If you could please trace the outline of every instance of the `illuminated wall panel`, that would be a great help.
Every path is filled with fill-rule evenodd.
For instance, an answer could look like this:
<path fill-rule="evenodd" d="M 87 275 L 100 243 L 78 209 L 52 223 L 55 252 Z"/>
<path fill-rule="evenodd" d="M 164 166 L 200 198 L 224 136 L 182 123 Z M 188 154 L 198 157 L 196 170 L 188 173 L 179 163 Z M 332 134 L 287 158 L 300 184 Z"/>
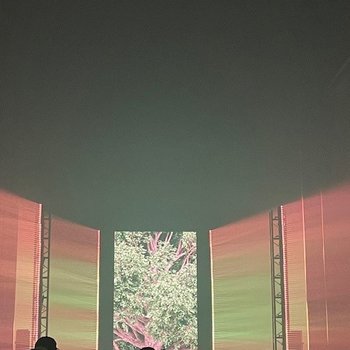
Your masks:
<path fill-rule="evenodd" d="M 61 349 L 78 350 L 97 350 L 98 324 L 98 290 L 99 268 L 99 231 L 66 221 L 56 217 L 52 217 L 51 230 L 49 304 L 49 334 L 58 340 L 58 344 Z"/>
<path fill-rule="evenodd" d="M 306 274 L 307 298 L 309 338 L 309 343 L 311 348 L 319 350 L 327 350 L 327 319 L 326 315 L 327 309 L 325 274 L 325 256 L 324 233 L 322 226 L 322 204 L 321 195 L 307 199 L 303 201 L 304 213 L 305 238 L 306 260 Z"/>
<path fill-rule="evenodd" d="M 288 326 L 288 342 L 289 350 L 299 349 L 324 350 L 347 350 L 350 343 L 350 279 L 350 186 L 344 186 L 335 190 L 330 191 L 283 206 L 284 230 L 284 239 L 286 251 L 285 263 L 287 320 Z M 301 334 L 298 340 L 295 334 Z"/>
<path fill-rule="evenodd" d="M 35 203 L 0 190 L 0 315 L 0 350 L 26 350 L 32 346 L 36 339 L 38 328 L 38 304 L 40 261 L 40 228 L 41 206 Z"/>
<path fill-rule="evenodd" d="M 323 228 L 325 239 L 325 275 L 326 279 L 325 286 L 325 292 L 327 296 L 326 307 L 327 307 L 328 337 L 329 350 L 342 350 L 349 349 L 350 338 L 350 252 L 350 186 L 346 186 L 333 191 L 327 192 L 322 196 L 323 210 Z"/>
<path fill-rule="evenodd" d="M 306 281 L 305 253 L 304 236 L 305 234 L 303 216 L 303 203 L 299 201 L 283 206 L 283 231 L 285 262 L 285 284 L 287 328 L 287 341 L 290 350 L 296 350 L 307 349 L 308 337 L 308 324 L 306 296 L 307 292 Z M 303 343 L 306 346 L 303 348 Z"/>
<path fill-rule="evenodd" d="M 114 336 L 113 345 L 115 350 L 133 350 L 148 346 L 152 346 L 156 350 L 166 349 L 173 350 L 180 349 L 184 350 L 189 349 L 193 350 L 197 349 L 197 275 L 196 236 L 195 232 L 165 232 L 117 231 L 115 235 L 114 292 Z"/>
<path fill-rule="evenodd" d="M 268 212 L 260 215 L 210 231 L 210 237 L 212 272 L 213 341 L 213 349 L 218 350 L 272 350 L 272 333 L 271 276 L 269 225 L 269 217 Z"/>

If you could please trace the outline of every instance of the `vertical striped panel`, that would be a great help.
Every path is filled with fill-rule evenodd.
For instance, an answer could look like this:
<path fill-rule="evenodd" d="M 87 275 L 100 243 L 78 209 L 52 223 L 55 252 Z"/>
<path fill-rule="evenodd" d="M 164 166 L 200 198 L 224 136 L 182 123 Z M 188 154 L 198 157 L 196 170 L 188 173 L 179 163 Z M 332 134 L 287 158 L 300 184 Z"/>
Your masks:
<path fill-rule="evenodd" d="M 285 254 L 284 260 L 286 273 L 285 282 L 286 295 L 287 327 L 288 350 L 308 350 L 308 340 L 309 336 L 308 331 L 307 302 L 306 295 L 307 291 L 306 282 L 306 274 L 305 253 L 303 215 L 303 205 L 302 200 L 283 206 L 283 239 L 285 246 L 284 250 Z"/>
<path fill-rule="evenodd" d="M 41 205 L 0 190 L 0 310 L 1 314 L 0 335 L 0 349 L 5 350 L 26 350 L 34 345 L 37 336 L 38 324 L 38 317 L 40 253 L 40 231 Z"/>
<path fill-rule="evenodd" d="M 350 342 L 350 202 L 350 185 L 345 185 L 332 190 L 291 203 L 283 206 L 285 223 L 283 233 L 285 248 L 285 274 L 287 294 L 288 350 L 348 350 Z"/>
<path fill-rule="evenodd" d="M 97 350 L 98 327 L 99 249 L 100 242 L 98 230 L 82 226 L 53 216 L 51 224 L 50 257 L 49 315 L 49 334 L 57 339 L 58 345 L 61 349 L 80 350 Z"/>
<path fill-rule="evenodd" d="M 269 228 L 269 216 L 267 212 L 259 215 L 222 227 L 210 231 L 210 240 L 212 271 L 213 325 L 213 349 L 218 350 L 272 350 L 272 320 L 271 287 L 270 243 Z"/>
<path fill-rule="evenodd" d="M 327 303 L 328 334 L 329 338 L 328 350 L 345 350 L 349 349 L 350 339 L 350 241 L 350 185 L 339 188 L 335 190 L 324 193 L 322 198 L 323 206 L 323 220 L 325 243 L 325 272 Z"/>

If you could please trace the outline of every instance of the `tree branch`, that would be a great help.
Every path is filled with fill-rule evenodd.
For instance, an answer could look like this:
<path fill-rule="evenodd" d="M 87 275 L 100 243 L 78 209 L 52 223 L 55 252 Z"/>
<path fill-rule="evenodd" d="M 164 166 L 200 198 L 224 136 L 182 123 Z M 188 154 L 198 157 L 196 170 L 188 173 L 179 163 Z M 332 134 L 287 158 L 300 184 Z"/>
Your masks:
<path fill-rule="evenodd" d="M 147 247 L 149 254 L 154 254 L 158 249 L 158 243 L 160 238 L 162 234 L 162 232 L 156 232 L 153 237 L 151 237 L 150 241 L 147 245 Z"/>
<path fill-rule="evenodd" d="M 180 241 L 177 248 L 176 252 L 175 257 L 167 266 L 165 269 L 165 271 L 169 271 L 176 261 L 185 256 L 185 257 L 178 272 L 179 272 L 184 269 L 183 268 L 189 264 L 190 260 L 191 257 L 195 254 L 196 250 L 196 248 L 194 244 L 191 245 L 187 251 L 184 248 L 181 241 Z"/>
<path fill-rule="evenodd" d="M 196 251 L 196 248 L 193 244 L 189 249 L 186 256 L 183 261 L 181 266 L 178 272 L 181 272 L 185 267 L 189 265 L 190 261 L 190 258 L 194 255 Z"/>
<path fill-rule="evenodd" d="M 120 340 L 127 342 L 131 344 L 136 347 L 142 348 L 144 346 L 144 342 L 134 336 L 134 337 L 128 332 L 125 331 L 120 329 L 121 328 L 116 328 L 114 329 L 114 333 L 118 338 L 119 336 Z"/>
<path fill-rule="evenodd" d="M 173 234 L 173 232 L 168 233 L 170 232 L 168 232 L 165 239 L 165 242 L 168 243 L 171 241 Z"/>

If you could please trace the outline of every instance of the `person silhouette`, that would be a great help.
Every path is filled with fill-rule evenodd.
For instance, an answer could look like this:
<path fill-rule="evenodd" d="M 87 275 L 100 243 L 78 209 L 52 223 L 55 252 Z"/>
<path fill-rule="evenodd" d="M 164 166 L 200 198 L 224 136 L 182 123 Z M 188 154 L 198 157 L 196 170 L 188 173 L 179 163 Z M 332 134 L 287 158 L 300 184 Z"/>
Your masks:
<path fill-rule="evenodd" d="M 150 347 L 144 347 L 140 350 L 156 350 L 154 348 Z"/>
<path fill-rule="evenodd" d="M 54 338 L 46 336 L 42 336 L 44 337 L 40 337 L 35 344 L 35 350 L 58 350 L 57 348 L 57 344 Z"/>

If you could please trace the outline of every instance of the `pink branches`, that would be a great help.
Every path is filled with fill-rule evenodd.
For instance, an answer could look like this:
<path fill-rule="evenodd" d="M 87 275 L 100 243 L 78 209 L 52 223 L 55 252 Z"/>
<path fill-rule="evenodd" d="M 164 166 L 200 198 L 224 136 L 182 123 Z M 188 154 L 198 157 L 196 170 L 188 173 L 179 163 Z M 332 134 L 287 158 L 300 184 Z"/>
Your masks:
<path fill-rule="evenodd" d="M 135 332 L 131 327 L 128 327 L 128 330 L 124 330 L 119 327 L 118 327 L 114 329 L 114 334 L 117 338 L 114 342 L 115 345 L 118 341 L 124 341 L 129 343 L 136 347 L 141 348 L 144 346 L 144 342 Z"/>
<path fill-rule="evenodd" d="M 162 232 L 156 232 L 152 238 L 151 238 L 149 243 L 148 244 L 148 251 L 150 254 L 154 254 L 158 249 L 158 243 L 160 238 L 162 234 Z"/>
<path fill-rule="evenodd" d="M 176 249 L 175 255 L 170 263 L 165 267 L 165 271 L 168 271 L 174 266 L 175 262 L 183 258 L 183 260 L 179 271 L 182 271 L 190 262 L 191 258 L 195 255 L 196 251 L 196 247 L 193 243 L 189 245 L 189 247 L 183 246 L 185 245 L 180 240 Z M 148 251 L 150 255 L 154 255 L 159 249 L 159 245 L 161 236 L 162 236 L 163 232 L 156 232 L 151 238 L 147 246 Z M 167 232 L 165 238 L 163 241 L 166 244 L 170 244 L 171 240 L 173 236 L 173 232 Z"/>
<path fill-rule="evenodd" d="M 173 235 L 173 232 L 168 232 L 166 235 L 165 241 L 166 243 L 170 243 L 171 240 Z"/>
<path fill-rule="evenodd" d="M 180 269 L 179 272 L 183 270 L 190 262 L 190 259 L 195 255 L 196 251 L 196 247 L 193 243 L 189 248 L 186 253 L 186 255 L 183 261 Z"/>
<path fill-rule="evenodd" d="M 147 331 L 146 327 L 149 321 L 148 317 L 140 316 L 137 321 L 133 322 L 127 318 L 125 320 L 121 321 L 119 326 L 114 329 L 114 335 L 117 337 L 114 341 L 114 350 L 120 350 L 117 343 L 123 341 L 132 345 L 138 348 L 141 348 L 145 346 L 152 346 L 155 350 L 159 349 L 160 350 L 162 346 L 162 342 L 156 341 Z M 122 323 L 126 326 L 125 329 L 120 328 Z"/>
<path fill-rule="evenodd" d="M 174 258 L 168 265 L 165 270 L 168 271 L 173 267 L 174 263 L 182 258 L 183 258 L 182 263 L 180 269 L 176 272 L 179 272 L 183 270 L 190 262 L 191 258 L 195 255 L 196 251 L 196 245 L 192 243 L 189 247 L 185 247 L 182 242 L 181 240 L 178 244 Z"/>

